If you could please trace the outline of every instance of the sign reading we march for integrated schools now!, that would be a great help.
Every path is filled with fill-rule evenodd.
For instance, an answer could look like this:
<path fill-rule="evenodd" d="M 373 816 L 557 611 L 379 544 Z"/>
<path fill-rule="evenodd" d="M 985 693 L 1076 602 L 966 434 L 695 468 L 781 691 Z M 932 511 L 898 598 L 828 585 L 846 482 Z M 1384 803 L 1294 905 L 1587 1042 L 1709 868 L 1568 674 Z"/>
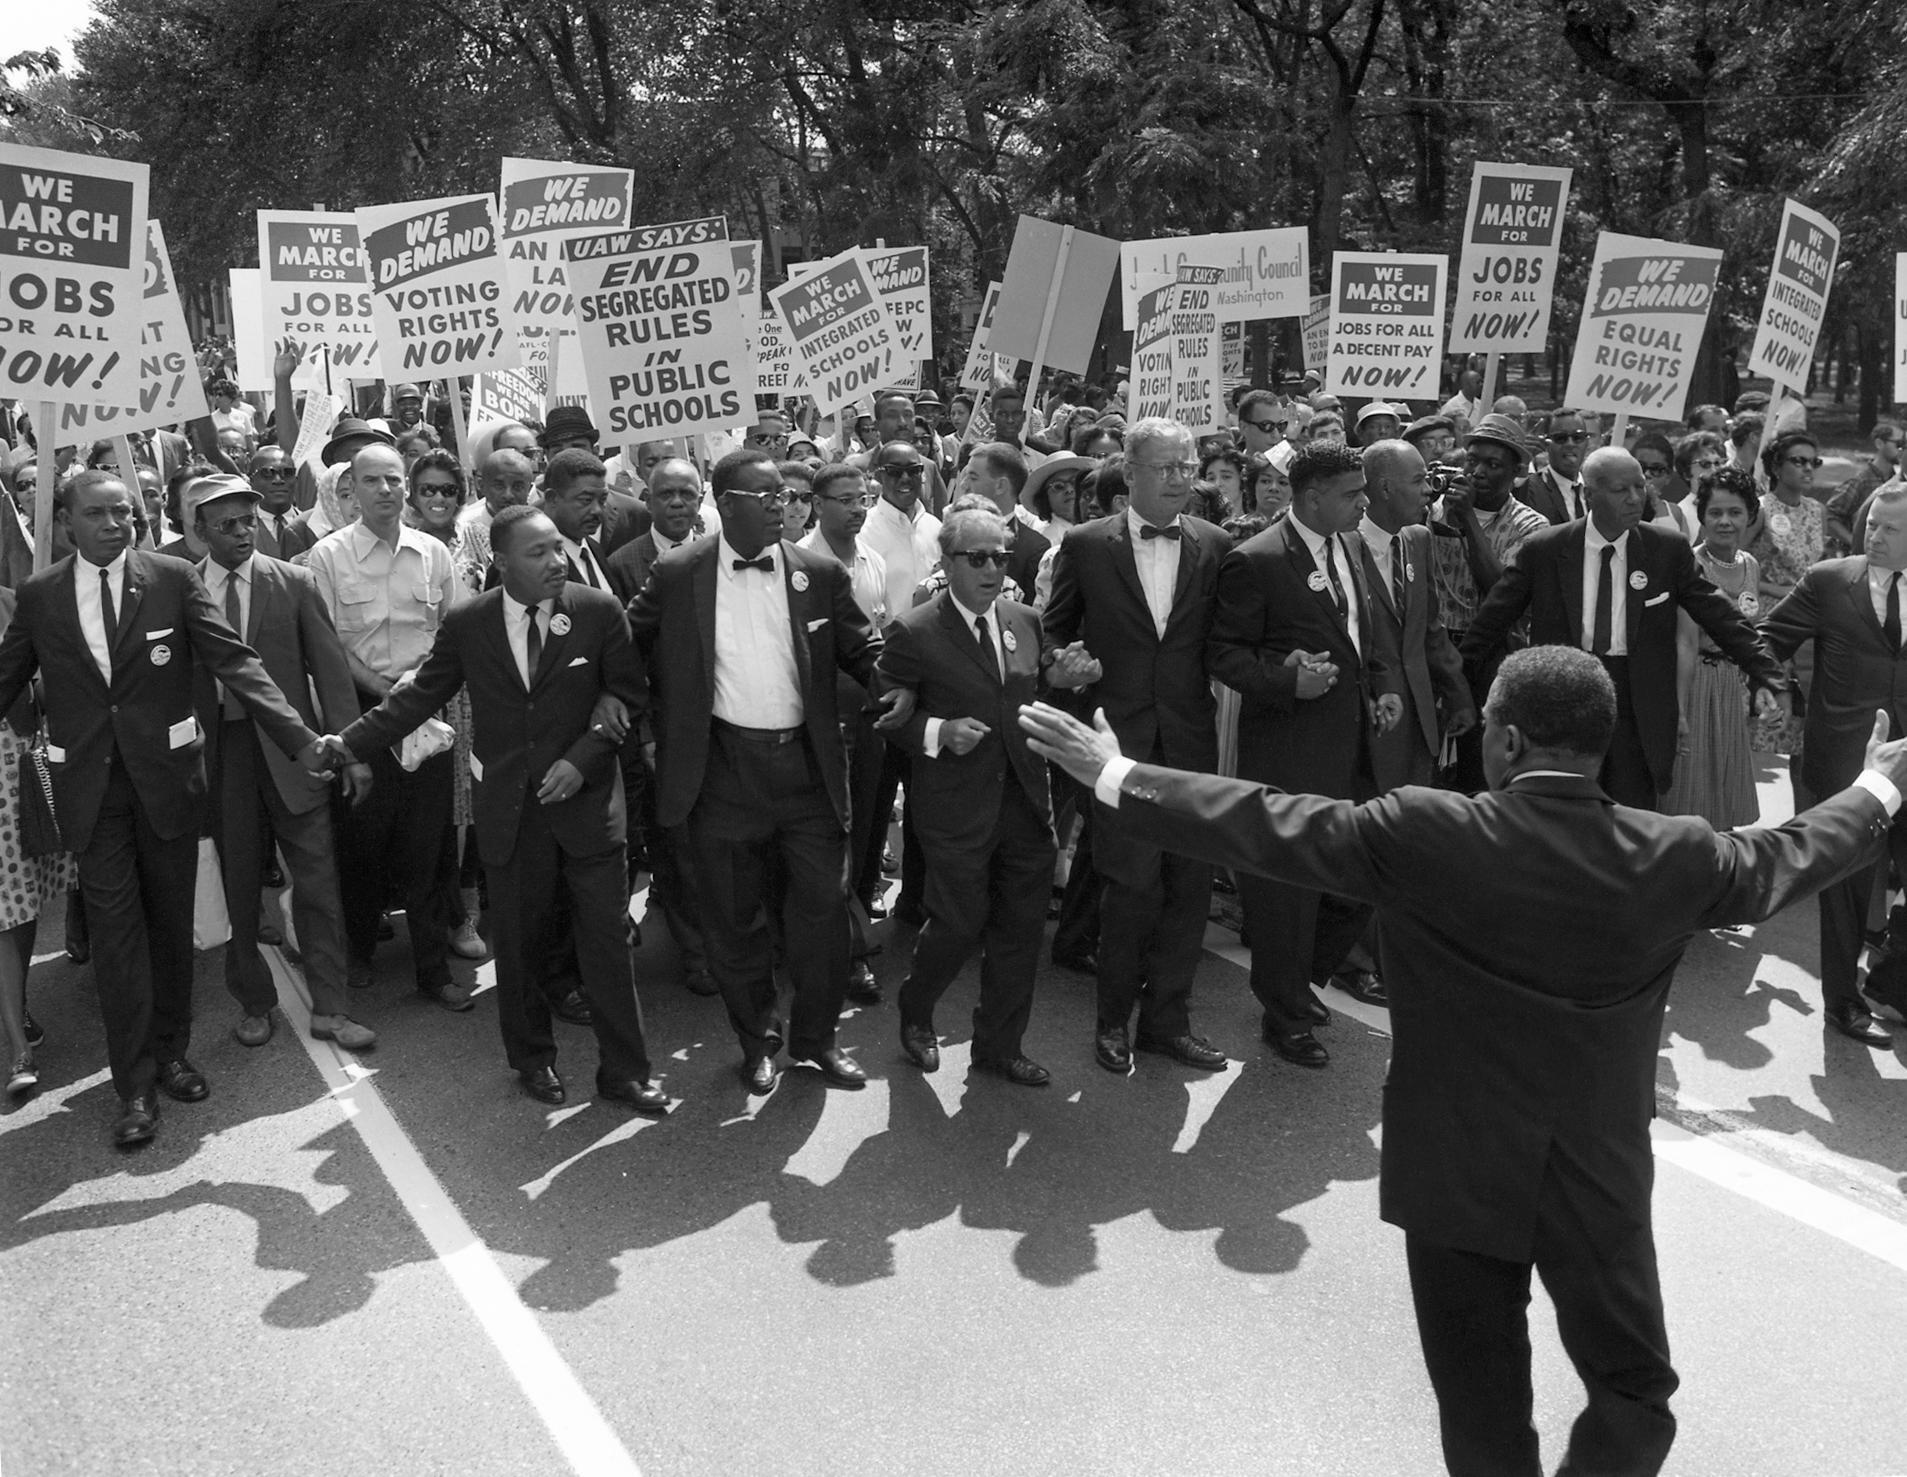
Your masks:
<path fill-rule="evenodd" d="M 735 289 L 734 261 L 725 218 L 720 216 L 566 240 L 563 247 L 592 411 L 606 441 L 692 435 L 740 425 L 751 413 L 755 375 L 746 358 L 746 327 Z"/>
<path fill-rule="evenodd" d="M 1448 352 L 1540 353 L 1546 348 L 1564 211 L 1573 171 L 1567 169 L 1480 162 L 1475 165 L 1455 293 Z"/>
<path fill-rule="evenodd" d="M 475 195 L 359 208 L 357 218 L 373 289 L 374 318 L 384 361 L 391 374 L 465 375 L 512 367 L 520 362 L 516 318 L 507 301 L 507 285 L 491 196 Z"/>
<path fill-rule="evenodd" d="M 148 168 L 143 164 L 0 144 L 0 396 L 37 401 L 134 405 L 139 394 L 143 279 L 147 239 Z"/>
<path fill-rule="evenodd" d="M 1447 258 L 1441 255 L 1339 253 L 1334 258 L 1329 344 L 1324 387 L 1327 393 L 1387 398 L 1429 398 L 1436 393 L 1443 332 Z"/>
<path fill-rule="evenodd" d="M 264 333 L 268 346 L 288 337 L 303 342 L 313 352 L 322 346 L 338 379 L 373 380 L 385 378 L 373 318 L 372 295 L 354 214 L 334 212 L 259 211 L 258 218 Z"/>
<path fill-rule="evenodd" d="M 627 227 L 634 175 L 631 169 L 507 157 L 502 160 L 499 222 L 510 289 L 510 307 L 518 322 L 523 366 L 545 371 L 549 369 L 550 343 L 554 333 L 569 334 L 573 306 L 561 249 L 563 240 Z"/>
<path fill-rule="evenodd" d="M 1750 374 L 1767 374 L 1776 385 L 1799 388 L 1805 385 L 1820 335 L 1838 253 L 1839 230 L 1818 213 L 1789 199 L 1784 205 L 1773 264 L 1748 366 Z"/>
<path fill-rule="evenodd" d="M 795 364 L 822 414 L 835 413 L 888 381 L 898 338 L 892 319 L 857 252 L 845 251 L 799 280 L 789 282 L 771 294 L 770 302 L 793 346 Z"/>
<path fill-rule="evenodd" d="M 1598 236 L 1570 373 L 1565 403 L 1591 410 L 1660 418 L 1679 418 L 1714 294 L 1723 251 L 1607 232 Z"/>

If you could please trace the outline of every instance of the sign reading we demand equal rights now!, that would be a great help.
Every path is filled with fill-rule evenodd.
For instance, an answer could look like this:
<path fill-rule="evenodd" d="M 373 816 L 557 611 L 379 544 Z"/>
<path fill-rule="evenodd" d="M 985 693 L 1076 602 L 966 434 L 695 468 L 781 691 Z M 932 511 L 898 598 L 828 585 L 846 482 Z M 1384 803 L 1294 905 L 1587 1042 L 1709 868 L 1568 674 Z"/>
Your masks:
<path fill-rule="evenodd" d="M 1604 232 L 1598 238 L 1570 372 L 1566 403 L 1589 410 L 1657 418 L 1680 418 L 1724 255 L 1721 250 Z"/>
<path fill-rule="evenodd" d="M 507 301 L 506 267 L 501 254 L 491 196 L 477 195 L 360 208 L 356 216 L 373 289 L 374 321 L 386 364 L 392 374 L 464 375 L 515 367 L 520 361 L 516 318 Z"/>

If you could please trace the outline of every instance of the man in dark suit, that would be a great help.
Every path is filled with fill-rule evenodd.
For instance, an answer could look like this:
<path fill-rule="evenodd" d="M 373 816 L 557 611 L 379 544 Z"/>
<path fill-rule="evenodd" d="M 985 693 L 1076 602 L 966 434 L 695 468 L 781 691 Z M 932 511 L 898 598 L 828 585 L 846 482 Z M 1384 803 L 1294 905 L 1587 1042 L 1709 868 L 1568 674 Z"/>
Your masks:
<path fill-rule="evenodd" d="M 260 1046 L 271 1038 L 277 993 L 258 947 L 259 896 L 275 840 L 284 853 L 292 883 L 292 914 L 311 1000 L 311 1034 L 357 1052 L 375 1046 L 376 1034 L 351 1018 L 346 999 L 346 947 L 328 779 L 262 747 L 256 726 L 240 702 L 201 668 L 195 681 L 195 706 L 206 737 L 205 752 L 231 937 L 225 948 L 225 984 L 244 1012 L 233 1034 L 243 1045 Z M 359 706 L 345 653 L 311 578 L 301 569 L 254 552 L 259 495 L 240 478 L 217 475 L 198 479 L 183 495 L 184 516 L 210 551 L 199 572 L 214 603 L 258 655 L 265 670 L 307 727 L 320 732 L 341 729 L 358 716 Z M 353 803 L 365 793 L 372 779 L 368 766 L 353 765 L 341 775 L 342 793 Z"/>
<path fill-rule="evenodd" d="M 567 449 L 580 450 L 599 460 L 599 434 L 586 409 L 579 406 L 557 406 L 550 410 L 543 429 L 537 440 L 546 462 Z M 598 542 L 603 555 L 612 554 L 649 528 L 649 515 L 642 503 L 628 494 L 616 489 L 605 489 Z"/>
<path fill-rule="evenodd" d="M 653 468 L 642 498 L 652 524 L 643 534 L 626 543 L 607 559 L 606 569 L 613 588 L 626 605 L 640 591 L 654 562 L 663 554 L 701 535 L 702 486 L 700 474 L 692 461 L 678 457 L 665 459 Z"/>
<path fill-rule="evenodd" d="M 1616 694 L 1600 663 L 1566 646 L 1519 651 L 1505 662 L 1486 703 L 1483 746 L 1490 793 L 1471 798 L 1412 786 L 1360 806 L 1115 759 L 1113 738 L 1043 705 L 1022 712 L 1037 751 L 1061 763 L 1152 844 L 1376 905 L 1396 946 L 1390 981 L 1393 1046 L 1384 1104 L 1379 1214 L 1404 1230 L 1413 1297 L 1451 1473 L 1541 1474 L 1533 1424 L 1527 1312 L 1532 1267 L 1555 1303 L 1561 1340 L 1588 1391 L 1561 1472 L 1657 1473 L 1674 1438 L 1671 1368 L 1651 1226 L 1653 1162 L 1649 1133 L 1664 1005 L 1675 968 L 1697 930 L 1760 920 L 1874 859 L 1907 777 L 1907 742 L 1871 743 L 1859 781 L 1785 826 L 1717 834 L 1701 821 L 1616 806 L 1594 781 L 1615 725 Z"/>
<path fill-rule="evenodd" d="M 1404 707 L 1378 657 L 1379 633 L 1355 540 L 1343 537 L 1356 527 L 1367 503 L 1360 451 L 1336 442 L 1302 448 L 1288 467 L 1293 497 L 1287 516 L 1228 553 L 1219 571 L 1217 603 L 1205 660 L 1213 676 L 1241 693 L 1238 729 L 1238 773 L 1245 780 L 1360 801 L 1377 793 L 1372 764 L 1372 735 L 1396 728 Z M 1370 919 L 1368 907 L 1256 875 L 1237 877 L 1252 952 L 1251 987 L 1263 1010 L 1262 1038 L 1283 1059 L 1314 1069 L 1328 1064 L 1328 1052 L 1312 1031 L 1316 1017 L 1310 983 L 1335 973 Z"/>
<path fill-rule="evenodd" d="M 1389 731 L 1372 733 L 1371 752 L 1373 778 L 1379 794 L 1406 784 L 1432 784 L 1444 739 L 1471 732 L 1477 724 L 1476 707 L 1457 652 L 1443 628 L 1432 575 L 1431 534 L 1423 520 L 1428 493 L 1425 459 L 1411 443 L 1392 439 L 1367 448 L 1362 459 L 1368 503 L 1359 531 L 1377 641 L 1377 657 L 1390 672 L 1385 686 L 1403 699 L 1403 719 Z"/>
<path fill-rule="evenodd" d="M 0 649 L 0 712 L 9 709 L 36 672 L 43 672 L 54 801 L 63 839 L 78 861 L 114 1086 L 123 1103 L 113 1139 L 123 1146 L 151 1139 L 158 1111 L 155 1084 L 180 1102 L 206 1097 L 206 1080 L 185 1057 L 190 1031 L 196 843 L 206 796 L 202 735 L 193 708 L 193 671 L 202 663 L 232 692 L 280 750 L 316 767 L 315 735 L 286 702 L 254 654 L 217 612 L 191 565 L 131 548 L 134 514 L 131 494 L 116 476 L 85 471 L 63 491 L 57 517 L 79 552 L 26 581 Z"/>
<path fill-rule="evenodd" d="M 1032 600 L 1039 568 L 1051 542 L 1037 529 L 1018 516 L 1019 497 L 1030 473 L 1018 447 L 997 441 L 982 443 L 973 449 L 966 467 L 956 479 L 951 498 L 955 500 L 968 491 L 988 498 L 1008 521 L 1010 561 L 1006 572 L 1027 602 Z"/>
<path fill-rule="evenodd" d="M 1834 795 L 1859 773 L 1873 710 L 1886 711 L 1896 732 L 1907 731 L 1907 658 L 1903 652 L 1901 571 L 1907 570 L 1907 486 L 1877 492 L 1868 511 L 1866 554 L 1816 564 L 1760 623 L 1761 634 L 1778 658 L 1787 659 L 1804 643 L 1814 641 L 1815 658 L 1799 763 L 1807 794 Z M 1890 1033 L 1875 1020 L 1856 982 L 1868 909 L 1877 878 L 1870 867 L 1822 891 L 1819 898 L 1821 974 L 1825 1023 L 1858 1042 L 1883 1049 L 1892 1044 Z M 1896 1019 L 1907 1019 L 1907 949 L 1891 927 L 1888 948 L 1870 967 L 1866 992 Z M 1907 876 L 1907 829 L 1897 824 L 1888 832 L 1892 861 Z"/>
<path fill-rule="evenodd" d="M 567 579 L 615 594 L 598 536 L 604 524 L 604 508 L 607 491 L 604 464 L 588 451 L 570 449 L 555 453 L 544 470 L 542 509 L 559 530 L 566 561 Z"/>
<path fill-rule="evenodd" d="M 1216 710 L 1204 654 L 1216 607 L 1219 563 L 1231 546 L 1223 530 L 1185 513 L 1196 471 L 1191 434 L 1176 422 L 1150 417 L 1133 424 L 1127 436 L 1128 510 L 1067 530 L 1054 561 L 1052 593 L 1042 618 L 1054 687 L 1090 687 L 1090 701 L 1105 708 L 1124 746 L 1155 761 L 1207 772 L 1217 767 Z M 1105 880 L 1097 981 L 1096 1060 L 1110 1072 L 1130 1072 L 1133 1048 L 1163 1054 L 1202 1070 L 1223 1070 L 1226 1057 L 1192 1030 L 1189 997 L 1201 950 L 1211 891 L 1211 870 L 1203 863 L 1163 851 L 1114 822 L 1094 829 L 1094 864 Z M 1138 1011 L 1138 1038 L 1128 1036 L 1135 1005 Z"/>
<path fill-rule="evenodd" d="M 1528 612 L 1531 644 L 1575 645 L 1604 661 L 1619 697 L 1617 725 L 1600 780 L 1619 803 L 1653 810 L 1673 778 L 1679 717 L 1677 670 L 1678 614 L 1685 612 L 1759 688 L 1757 710 L 1769 711 L 1783 682 L 1781 668 L 1740 611 L 1700 572 L 1685 538 L 1641 522 L 1645 498 L 1643 470 L 1628 452 L 1608 447 L 1590 454 L 1583 467 L 1588 519 L 1531 534 L 1485 599 L 1460 645 L 1466 664 L 1483 664 L 1504 645 L 1512 626 Z"/>
<path fill-rule="evenodd" d="M 293 497 L 296 472 L 287 453 L 277 445 L 265 445 L 252 452 L 247 462 L 247 480 L 259 498 L 254 546 L 255 552 L 269 558 L 289 562 L 317 542 L 306 521 L 300 521 Z"/>
<path fill-rule="evenodd" d="M 1517 497 L 1543 515 L 1555 527 L 1588 516 L 1581 474 L 1589 447 L 1589 436 L 1581 412 L 1564 407 L 1551 413 L 1543 432 L 1548 448 L 1547 466 L 1532 473 L 1518 488 Z"/>
<path fill-rule="evenodd" d="M 446 617 L 414 679 L 325 745 L 338 757 L 372 754 L 397 742 L 468 685 L 471 697 L 473 806 L 480 853 L 488 876 L 498 969 L 499 1017 L 507 1058 L 529 1096 L 550 1106 L 564 1103 L 548 1002 L 538 983 L 544 960 L 562 945 L 550 925 L 560 915 L 571 934 L 599 1051 L 597 1094 L 645 1113 L 665 1112 L 668 1097 L 652 1084 L 627 935 L 624 800 L 614 741 L 592 723 L 594 705 L 606 693 L 636 712 L 646 706 L 646 687 L 623 614 L 612 596 L 568 580 L 563 537 L 541 511 L 521 505 L 506 508 L 491 524 L 493 556 L 503 571 L 502 585 L 456 607 Z"/>
<path fill-rule="evenodd" d="M 1022 1051 L 1056 851 L 1046 767 L 1028 748 L 1016 720 L 1019 707 L 1033 700 L 1041 686 L 1041 627 L 1030 607 L 997 599 L 1009 560 L 1007 518 L 974 509 L 950 514 L 938 534 L 949 588 L 903 614 L 888 627 L 877 673 L 883 688 L 909 688 L 916 696 L 915 713 L 894 738 L 913 756 L 909 795 L 926 861 L 925 920 L 898 1000 L 902 1048 L 924 1072 L 940 1065 L 933 1008 L 977 947 L 984 947 L 971 1057 L 974 1068 L 1025 1086 L 1044 1085 L 1050 1074 Z"/>
<path fill-rule="evenodd" d="M 851 956 L 844 867 L 849 818 L 846 765 L 838 726 L 836 667 L 868 684 L 881 646 L 852 595 L 848 573 L 836 560 L 781 540 L 787 490 L 767 453 L 745 449 L 722 458 L 712 474 L 722 531 L 658 561 L 631 609 L 633 632 L 648 662 L 655 700 L 657 814 L 660 826 L 688 825 L 710 967 L 743 1047 L 743 1077 L 753 1093 L 773 1089 L 782 1039 L 765 908 L 782 905 L 784 949 L 795 988 L 788 1043 L 793 1059 L 813 1062 L 833 1086 L 861 1088 L 866 1074 L 834 1042 Z M 786 895 L 774 897 L 769 876 L 778 863 Z M 907 710 L 904 693 L 890 698 Z"/>

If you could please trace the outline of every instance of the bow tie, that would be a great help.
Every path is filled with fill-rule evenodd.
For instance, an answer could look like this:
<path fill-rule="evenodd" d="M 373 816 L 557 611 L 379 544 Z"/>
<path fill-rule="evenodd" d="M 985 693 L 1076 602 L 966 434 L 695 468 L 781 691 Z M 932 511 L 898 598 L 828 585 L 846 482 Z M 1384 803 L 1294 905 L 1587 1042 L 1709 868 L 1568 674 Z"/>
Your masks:
<path fill-rule="evenodd" d="M 747 559 L 737 558 L 732 561 L 732 566 L 734 570 L 754 569 L 774 573 L 774 562 L 772 556 L 763 555 L 754 559 Z"/>
<path fill-rule="evenodd" d="M 1148 540 L 1162 537 L 1177 540 L 1181 537 L 1181 525 L 1175 524 L 1164 527 L 1160 527 L 1147 524 L 1143 525 L 1141 530 L 1142 538 Z"/>

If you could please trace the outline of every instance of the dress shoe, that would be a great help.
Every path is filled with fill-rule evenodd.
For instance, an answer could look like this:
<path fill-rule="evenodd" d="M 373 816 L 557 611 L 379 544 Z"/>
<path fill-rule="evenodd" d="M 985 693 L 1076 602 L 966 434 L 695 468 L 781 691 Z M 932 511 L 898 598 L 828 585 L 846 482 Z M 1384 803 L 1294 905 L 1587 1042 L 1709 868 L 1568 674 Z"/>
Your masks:
<path fill-rule="evenodd" d="M 39 1086 L 39 1077 L 30 1047 L 14 1059 L 11 1066 L 6 1090 L 9 1097 L 21 1097 L 33 1092 Z"/>
<path fill-rule="evenodd" d="M 846 990 L 847 997 L 855 1002 L 866 1005 L 879 1005 L 883 998 L 882 989 L 865 959 L 856 959 L 851 968 Z"/>
<path fill-rule="evenodd" d="M 1056 966 L 1079 973 L 1096 977 L 1098 970 L 1096 954 L 1088 950 L 1063 954 L 1055 950 L 1052 956 L 1052 961 Z"/>
<path fill-rule="evenodd" d="M 89 932 L 81 894 L 77 891 L 68 893 L 65 917 L 65 955 L 74 963 L 84 964 L 90 960 Z"/>
<path fill-rule="evenodd" d="M 864 1070 L 838 1047 L 832 1047 L 820 1052 L 809 1054 L 791 1054 L 792 1060 L 808 1062 L 815 1066 L 829 1085 L 849 1089 L 859 1089 L 865 1086 L 867 1079 Z"/>
<path fill-rule="evenodd" d="M 706 997 L 711 997 L 719 994 L 719 987 L 706 970 L 690 970 L 685 973 L 684 984 L 691 994 Z"/>
<path fill-rule="evenodd" d="M 1285 1033 L 1268 1030 L 1263 1033 L 1263 1039 L 1277 1055 L 1294 1064 L 1309 1068 L 1324 1068 L 1329 1062 L 1328 1052 L 1310 1030 Z"/>
<path fill-rule="evenodd" d="M 940 1061 L 936 1034 L 931 1027 L 903 1023 L 900 1032 L 901 1043 L 906 1054 L 923 1072 L 932 1073 L 938 1069 Z"/>
<path fill-rule="evenodd" d="M 621 1104 L 647 1116 L 665 1116 L 668 1110 L 670 1101 L 666 1092 L 650 1083 L 633 1079 L 613 1080 L 598 1077 L 596 1087 L 596 1094 L 599 1099 Z"/>
<path fill-rule="evenodd" d="M 467 916 L 449 935 L 448 950 L 457 957 L 472 961 L 485 959 L 491 951 L 478 932 L 476 920 Z"/>
<path fill-rule="evenodd" d="M 1002 1078 L 1017 1085 L 1032 1087 L 1047 1085 L 1051 1080 L 1048 1070 L 1023 1055 L 1002 1058 L 974 1057 L 971 1063 L 972 1070 Z"/>
<path fill-rule="evenodd" d="M 1830 1007 L 1825 1016 L 1826 1025 L 1860 1044 L 1881 1049 L 1892 1047 L 1892 1036 L 1862 1004 L 1849 1001 Z"/>
<path fill-rule="evenodd" d="M 551 1004 L 552 1013 L 559 1019 L 568 1023 L 581 1026 L 590 1026 L 593 1021 L 593 1014 L 590 1006 L 578 990 L 572 990 Z"/>
<path fill-rule="evenodd" d="M 90 960 L 90 943 L 85 937 L 74 937 L 69 935 L 64 948 L 65 955 L 72 963 L 85 964 Z M 133 1140 L 130 1142 L 139 1142 L 144 1140 Z M 151 1137 L 149 1132 L 146 1136 Z"/>
<path fill-rule="evenodd" d="M 148 1090 L 131 1098 L 122 1099 L 122 1114 L 115 1124 L 112 1133 L 113 1142 L 120 1147 L 129 1147 L 150 1141 L 154 1136 L 159 1109 L 156 1092 Z"/>
<path fill-rule="evenodd" d="M 373 964 L 369 961 L 354 961 L 348 962 L 346 982 L 348 988 L 354 990 L 368 990 L 375 985 L 375 972 Z"/>
<path fill-rule="evenodd" d="M 37 1047 L 45 1041 L 45 1030 L 38 1024 L 29 1011 L 23 1010 L 23 1020 L 24 1034 L 27 1045 L 31 1047 Z"/>
<path fill-rule="evenodd" d="M 1307 1009 L 1310 1019 L 1316 1024 L 1328 1024 L 1331 1019 L 1331 1012 L 1328 1006 L 1314 994 L 1309 994 Z"/>
<path fill-rule="evenodd" d="M 371 1049 L 376 1045 L 377 1037 L 372 1030 L 343 1015 L 312 1015 L 309 1034 L 315 1039 L 331 1041 L 347 1051 L 359 1052 Z"/>
<path fill-rule="evenodd" d="M 471 989 L 454 981 L 434 988 L 419 986 L 419 993 L 433 1003 L 448 1011 L 462 1013 L 472 1009 L 474 1002 Z"/>
<path fill-rule="evenodd" d="M 273 1035 L 274 1025 L 271 1015 L 267 1013 L 258 1015 L 247 1014 L 233 1027 L 233 1035 L 241 1044 L 250 1047 L 258 1047 L 267 1043 Z"/>
<path fill-rule="evenodd" d="M 1230 1065 L 1226 1056 L 1201 1037 L 1189 1033 L 1173 1037 L 1158 1037 L 1142 1034 L 1133 1040 L 1134 1051 L 1168 1056 L 1186 1066 L 1205 1071 L 1222 1071 Z"/>
<path fill-rule="evenodd" d="M 1388 1008 L 1388 996 L 1380 977 L 1373 971 L 1358 969 L 1344 969 L 1332 976 L 1332 982 L 1355 999 L 1367 1004 Z"/>
<path fill-rule="evenodd" d="M 779 1070 L 773 1056 L 763 1055 L 745 1059 L 742 1069 L 742 1076 L 749 1093 L 756 1095 L 766 1094 L 774 1089 L 779 1075 Z"/>
<path fill-rule="evenodd" d="M 204 1100 L 209 1094 L 209 1087 L 205 1077 L 188 1061 L 182 1057 L 158 1062 L 157 1077 L 159 1088 L 177 1102 L 196 1102 Z"/>
<path fill-rule="evenodd" d="M 1095 1037 L 1095 1059 L 1105 1070 L 1124 1075 L 1132 1070 L 1132 1057 L 1127 1029 L 1124 1025 L 1100 1026 Z"/>
<path fill-rule="evenodd" d="M 565 1087 L 560 1077 L 552 1066 L 546 1065 L 518 1073 L 523 1092 L 536 1100 L 549 1106 L 562 1106 L 566 1101 L 567 1095 Z"/>

